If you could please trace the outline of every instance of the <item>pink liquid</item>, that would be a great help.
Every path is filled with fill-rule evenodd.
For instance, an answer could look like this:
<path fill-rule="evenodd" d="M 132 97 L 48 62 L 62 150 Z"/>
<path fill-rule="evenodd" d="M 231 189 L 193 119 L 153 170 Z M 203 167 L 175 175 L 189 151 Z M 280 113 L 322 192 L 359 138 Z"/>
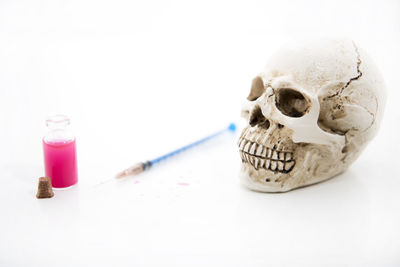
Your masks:
<path fill-rule="evenodd" d="M 76 152 L 76 148 L 75 139 L 68 141 L 49 141 L 45 142 L 43 139 L 44 158 L 45 164 L 45 175 L 51 179 L 52 185 L 55 188 L 63 188 L 71 186 L 77 183 L 78 179 L 77 168 Z"/>

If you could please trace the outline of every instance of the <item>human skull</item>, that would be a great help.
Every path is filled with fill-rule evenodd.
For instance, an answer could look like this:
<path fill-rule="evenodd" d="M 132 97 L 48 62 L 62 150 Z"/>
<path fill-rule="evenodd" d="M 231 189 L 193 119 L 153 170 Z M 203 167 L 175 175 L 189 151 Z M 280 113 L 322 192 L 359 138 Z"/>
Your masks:
<path fill-rule="evenodd" d="M 254 78 L 249 95 L 243 106 L 242 115 L 249 123 L 243 130 L 238 142 L 242 163 L 240 177 L 243 184 L 253 190 L 265 192 L 283 192 L 326 180 L 341 173 L 355 161 L 367 144 L 376 134 L 380 124 L 385 104 L 385 84 L 375 65 L 362 49 L 350 40 L 340 39 L 329 39 L 313 41 L 283 48 L 271 58 L 264 71 Z"/>

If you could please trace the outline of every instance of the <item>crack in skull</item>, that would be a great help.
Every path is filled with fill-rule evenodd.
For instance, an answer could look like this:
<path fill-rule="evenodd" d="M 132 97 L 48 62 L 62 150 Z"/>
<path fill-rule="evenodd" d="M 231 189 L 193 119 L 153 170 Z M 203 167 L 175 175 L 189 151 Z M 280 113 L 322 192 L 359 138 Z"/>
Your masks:
<path fill-rule="evenodd" d="M 348 82 L 338 91 L 336 93 L 326 97 L 327 98 L 332 98 L 336 96 L 341 95 L 343 92 L 353 81 L 357 80 L 362 77 L 363 73 L 361 72 L 360 67 L 362 63 L 361 59 L 360 54 L 357 47 L 354 42 L 352 42 L 356 53 L 357 55 L 357 67 L 356 65 L 357 72 L 357 76 L 350 78 Z"/>

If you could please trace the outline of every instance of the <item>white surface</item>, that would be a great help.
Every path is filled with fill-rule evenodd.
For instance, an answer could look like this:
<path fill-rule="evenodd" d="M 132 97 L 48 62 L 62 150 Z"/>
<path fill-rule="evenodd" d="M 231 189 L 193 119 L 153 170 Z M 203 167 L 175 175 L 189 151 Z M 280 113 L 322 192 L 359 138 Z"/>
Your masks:
<path fill-rule="evenodd" d="M 400 35 L 399 6 L 398 1 L 353 1 L 247 1 L 243 2 L 131 1 L 4 1 L 0 1 L 0 212 L 0 266 L 283 266 L 398 266 L 400 262 L 400 176 L 398 172 L 399 131 L 400 113 L 398 109 L 398 71 Z M 92 187 L 136 161 L 153 157 L 208 134 L 239 118 L 241 103 L 247 94 L 253 77 L 260 71 L 273 50 L 293 37 L 335 35 L 354 38 L 380 66 L 388 85 L 388 103 L 380 134 L 347 172 L 324 183 L 283 194 L 260 194 L 243 189 L 238 182 L 239 157 L 233 136 L 227 135 L 172 160 L 137 178 Z M 70 116 L 77 136 L 80 181 L 77 187 L 64 191 L 57 191 L 53 199 L 36 200 L 37 178 L 43 174 L 41 142 L 45 116 L 62 112 Z"/>

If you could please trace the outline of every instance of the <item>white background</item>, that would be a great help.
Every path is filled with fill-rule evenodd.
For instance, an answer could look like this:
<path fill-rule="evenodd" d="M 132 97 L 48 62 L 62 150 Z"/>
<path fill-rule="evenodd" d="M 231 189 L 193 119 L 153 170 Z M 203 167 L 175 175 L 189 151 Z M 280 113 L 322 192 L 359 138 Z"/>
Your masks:
<path fill-rule="evenodd" d="M 400 176 L 398 170 L 400 112 L 398 106 L 399 93 L 400 5 L 398 1 L 218 1 L 14 1 L 0 0 L 0 266 L 300 266 L 400 266 Z M 239 117 L 242 100 L 247 96 L 252 78 L 258 73 L 276 48 L 295 38 L 342 36 L 352 38 L 374 58 L 384 75 L 388 89 L 388 102 L 381 132 L 347 173 L 323 183 L 284 194 L 264 194 L 252 192 L 240 186 L 237 175 L 240 163 L 235 143 L 237 136 L 227 134 L 175 158 L 136 178 L 98 184 L 134 162 L 151 158 L 223 128 L 231 121 L 244 123 Z M 44 123 L 46 116 L 58 113 L 69 114 L 77 139 L 79 166 L 79 185 L 68 190 L 55 192 L 54 198 L 40 201 L 35 198 L 38 177 L 44 175 L 41 140 L 46 131 Z"/>

